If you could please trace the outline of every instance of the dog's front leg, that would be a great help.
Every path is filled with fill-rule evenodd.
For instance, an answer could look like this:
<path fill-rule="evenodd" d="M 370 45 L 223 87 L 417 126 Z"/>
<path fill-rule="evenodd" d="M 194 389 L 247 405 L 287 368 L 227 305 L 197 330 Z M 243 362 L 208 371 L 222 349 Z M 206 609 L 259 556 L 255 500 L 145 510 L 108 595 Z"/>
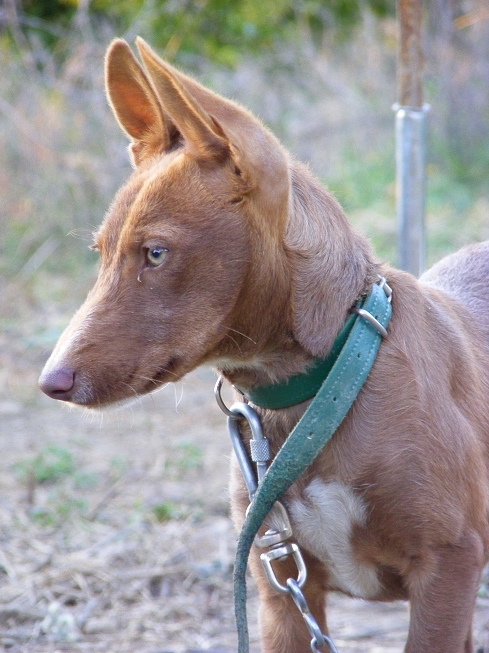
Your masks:
<path fill-rule="evenodd" d="M 249 561 L 251 570 L 258 586 L 261 602 L 259 615 L 262 653 L 311 653 L 311 636 L 299 611 L 290 596 L 277 592 L 270 584 L 259 558 L 260 551 L 254 547 Z M 303 553 L 308 572 L 308 579 L 302 590 L 311 611 L 323 634 L 327 634 L 325 607 L 326 593 L 325 586 L 326 580 L 324 571 L 316 560 Z M 289 558 L 285 560 L 273 562 L 273 566 L 277 579 L 281 584 L 285 584 L 288 578 L 297 578 L 297 569 L 294 562 Z"/>
<path fill-rule="evenodd" d="M 483 545 L 480 536 L 474 532 L 469 532 L 458 541 L 457 545 L 449 545 L 441 547 L 435 551 L 428 575 L 425 570 L 415 571 L 409 577 L 411 610 L 411 617 L 408 641 L 405 649 L 407 653 L 472 653 L 472 622 L 477 591 L 483 565 Z"/>

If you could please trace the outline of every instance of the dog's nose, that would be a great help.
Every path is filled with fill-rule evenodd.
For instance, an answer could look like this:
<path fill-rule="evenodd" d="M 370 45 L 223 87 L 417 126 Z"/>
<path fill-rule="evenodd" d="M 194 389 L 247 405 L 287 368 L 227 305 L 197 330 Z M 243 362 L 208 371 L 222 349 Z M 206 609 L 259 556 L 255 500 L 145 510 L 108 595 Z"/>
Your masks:
<path fill-rule="evenodd" d="M 51 398 L 66 401 L 70 400 L 74 386 L 75 378 L 75 373 L 73 370 L 64 368 L 55 369 L 42 374 L 39 380 L 39 386 L 43 392 Z"/>

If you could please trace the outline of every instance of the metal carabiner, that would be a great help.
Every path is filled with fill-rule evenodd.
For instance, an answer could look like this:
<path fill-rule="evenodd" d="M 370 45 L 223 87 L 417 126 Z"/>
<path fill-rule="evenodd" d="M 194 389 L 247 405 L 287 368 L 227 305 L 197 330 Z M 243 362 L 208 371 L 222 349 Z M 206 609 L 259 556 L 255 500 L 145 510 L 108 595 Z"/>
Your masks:
<path fill-rule="evenodd" d="M 250 498 L 252 500 L 257 488 L 267 469 L 267 462 L 270 456 L 268 444 L 268 439 L 264 436 L 259 416 L 253 408 L 247 404 L 239 402 L 234 404 L 228 411 L 229 415 L 228 420 L 228 430 L 235 453 L 247 487 Z M 239 417 L 244 417 L 250 426 L 252 434 L 252 438 L 250 445 L 253 461 L 256 462 L 257 474 L 254 471 L 240 433 L 239 426 Z"/>

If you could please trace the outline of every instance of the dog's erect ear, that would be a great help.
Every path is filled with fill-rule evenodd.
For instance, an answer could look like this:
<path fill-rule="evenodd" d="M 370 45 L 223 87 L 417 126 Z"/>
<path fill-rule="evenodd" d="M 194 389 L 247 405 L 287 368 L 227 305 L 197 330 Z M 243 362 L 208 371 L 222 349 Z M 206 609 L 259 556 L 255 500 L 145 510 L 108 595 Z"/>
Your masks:
<path fill-rule="evenodd" d="M 188 151 L 200 158 L 205 159 L 223 160 L 230 155 L 230 144 L 223 130 L 216 119 L 212 117 L 182 85 L 172 71 L 153 51 L 143 39 L 138 38 L 136 42 L 142 59 L 164 109 L 183 137 Z"/>
<path fill-rule="evenodd" d="M 118 121 L 122 128 L 133 141 L 131 148 L 135 161 L 137 165 L 147 157 L 166 151 L 171 148 L 176 131 L 175 127 L 164 115 L 163 110 L 155 92 L 146 74 L 136 59 L 127 43 L 121 39 L 113 41 L 107 52 L 105 72 L 106 76 L 106 90 L 111 106 Z"/>

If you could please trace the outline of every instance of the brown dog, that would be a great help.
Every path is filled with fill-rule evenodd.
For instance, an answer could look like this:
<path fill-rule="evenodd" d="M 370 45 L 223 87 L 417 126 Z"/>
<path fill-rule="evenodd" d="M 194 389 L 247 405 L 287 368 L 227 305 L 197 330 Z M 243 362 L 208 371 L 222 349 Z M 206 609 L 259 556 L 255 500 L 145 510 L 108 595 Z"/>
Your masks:
<path fill-rule="evenodd" d="M 215 366 L 232 382 L 245 389 L 285 379 L 307 368 L 314 357 L 326 355 L 356 301 L 366 293 L 380 272 L 393 289 L 393 318 L 370 376 L 333 440 L 285 497 L 296 538 L 306 556 L 310 576 L 304 591 L 313 613 L 325 632 L 325 596 L 332 589 L 357 597 L 378 600 L 410 599 L 411 619 L 406 651 L 410 653 L 469 653 L 472 649 L 471 623 L 480 575 L 489 557 L 489 257 L 489 244 L 477 244 L 443 260 L 420 279 L 376 263 L 365 239 L 353 231 L 339 205 L 303 166 L 293 161 L 274 138 L 254 117 L 237 105 L 210 92 L 159 59 L 142 40 L 138 42 L 144 70 L 124 42 L 117 39 L 108 50 L 106 70 L 107 90 L 116 118 L 131 140 L 135 171 L 117 196 L 94 242 L 102 257 L 98 281 L 59 341 L 42 374 L 40 386 L 51 397 L 89 407 L 99 407 L 149 392 L 205 363 Z M 262 598 L 261 622 L 263 651 L 270 653 L 307 653 L 310 637 L 291 599 L 272 590 L 254 551 L 251 564 Z M 274 454 L 305 410 L 305 403 L 283 410 L 259 410 Z M 233 471 L 232 508 L 236 524 L 241 525 L 248 500 L 239 472 Z M 287 562 L 276 564 L 284 578 L 290 572 Z"/>

